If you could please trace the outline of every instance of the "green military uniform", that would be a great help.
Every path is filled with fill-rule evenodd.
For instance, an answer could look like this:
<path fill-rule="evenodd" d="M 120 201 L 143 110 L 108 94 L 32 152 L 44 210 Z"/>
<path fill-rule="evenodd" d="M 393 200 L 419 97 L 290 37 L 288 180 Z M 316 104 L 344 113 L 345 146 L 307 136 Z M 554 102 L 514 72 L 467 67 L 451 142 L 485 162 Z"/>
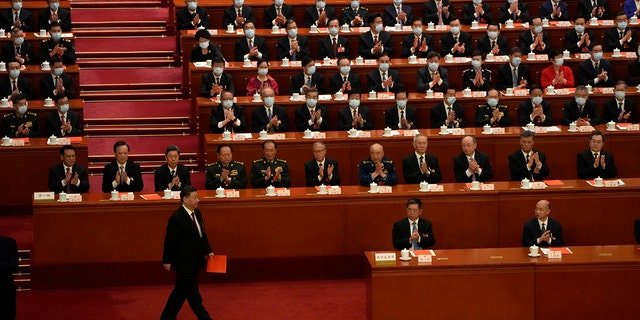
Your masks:
<path fill-rule="evenodd" d="M 290 182 L 289 171 L 288 166 L 285 160 L 277 159 L 277 158 L 270 162 L 263 158 L 254 160 L 251 170 L 251 183 L 254 188 L 265 188 L 271 185 L 275 187 L 290 187 Z M 282 168 L 280 175 L 281 177 L 279 181 L 274 181 L 273 177 L 275 174 L 275 170 L 278 166 Z M 265 178 L 268 167 L 271 171 L 271 177 L 266 181 Z"/>
<path fill-rule="evenodd" d="M 64 65 L 72 65 L 76 63 L 76 57 L 74 45 L 70 40 L 63 38 L 60 39 L 57 43 L 53 41 L 54 40 L 50 38 L 42 41 L 40 49 L 40 62 L 49 61 L 53 58 L 49 55 L 57 45 L 63 47 L 64 53 L 60 58 L 62 59 Z"/>
<path fill-rule="evenodd" d="M 246 170 L 242 162 L 232 161 L 226 166 L 225 166 L 219 161 L 212 164 L 207 168 L 205 184 L 205 188 L 211 190 L 221 187 L 227 189 L 242 189 L 246 188 L 247 184 Z M 223 169 L 229 170 L 229 180 L 223 183 L 220 179 Z"/>
<path fill-rule="evenodd" d="M 495 107 L 491 107 L 485 104 L 477 107 L 476 111 L 475 122 L 476 126 L 480 126 L 489 125 L 495 127 L 505 127 L 510 125 L 510 121 L 508 113 L 508 106 L 499 104 Z M 491 120 L 493 116 L 493 111 L 497 108 L 502 115 L 502 118 L 498 121 L 492 124 L 491 125 Z"/>
<path fill-rule="evenodd" d="M 20 116 L 17 115 L 16 112 L 4 115 L 2 127 L 4 132 L 3 136 L 6 136 L 11 138 L 24 137 L 39 137 L 40 135 L 39 120 L 37 114 L 32 112 L 27 111 L 24 115 Z M 29 134 L 27 135 L 21 135 L 23 134 L 16 135 L 18 128 L 21 124 L 24 124 L 28 127 L 30 127 Z"/>
<path fill-rule="evenodd" d="M 373 182 L 379 185 L 396 185 L 398 181 L 397 175 L 393 161 L 385 157 L 383 157 L 381 161 L 384 167 L 382 172 L 387 176 L 383 178 L 383 177 L 379 175 L 374 178 L 373 179 L 372 175 L 376 170 L 376 164 L 369 158 L 362 161 L 359 165 L 359 178 L 361 186 L 369 186 L 369 184 Z"/>

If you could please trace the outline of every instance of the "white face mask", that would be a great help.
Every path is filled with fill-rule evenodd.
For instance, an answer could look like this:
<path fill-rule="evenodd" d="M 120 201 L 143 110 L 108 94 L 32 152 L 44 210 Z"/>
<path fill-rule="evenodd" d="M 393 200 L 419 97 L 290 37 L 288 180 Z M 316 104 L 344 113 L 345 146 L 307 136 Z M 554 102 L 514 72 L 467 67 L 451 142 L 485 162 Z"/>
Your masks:
<path fill-rule="evenodd" d="M 255 29 L 246 29 L 244 32 L 247 37 L 249 38 L 253 38 L 255 35 Z"/>
<path fill-rule="evenodd" d="M 22 115 L 26 113 L 28 109 L 28 106 L 26 105 L 22 106 L 19 106 L 18 109 L 18 113 Z"/>
<path fill-rule="evenodd" d="M 319 9 L 324 9 L 326 5 L 326 2 L 324 1 L 320 1 L 316 2 L 316 7 Z"/>
<path fill-rule="evenodd" d="M 488 33 L 487 31 L 488 37 L 492 40 L 493 40 L 497 39 L 498 35 L 498 32 L 494 31 L 489 31 Z"/>
<path fill-rule="evenodd" d="M 376 24 L 375 27 L 375 31 L 378 33 L 382 31 L 383 29 L 383 24 Z"/>
<path fill-rule="evenodd" d="M 439 63 L 437 62 L 429 62 L 428 67 L 430 71 L 437 71 L 439 67 Z"/>
<path fill-rule="evenodd" d="M 206 42 L 199 42 L 199 46 L 201 49 L 205 49 L 209 47 L 209 43 L 211 42 L 207 41 L 204 41 Z"/>
<path fill-rule="evenodd" d="M 308 106 L 309 107 L 314 108 L 317 104 L 317 99 L 309 98 L 308 99 L 307 97 L 306 102 Z"/>
<path fill-rule="evenodd" d="M 59 111 L 62 113 L 66 113 L 69 109 L 69 104 L 62 104 L 64 105 L 59 105 Z"/>
<path fill-rule="evenodd" d="M 258 75 L 259 75 L 263 76 L 268 74 L 268 68 L 259 68 L 258 71 Z"/>
<path fill-rule="evenodd" d="M 575 25 L 575 27 L 574 28 L 577 33 L 583 33 L 585 29 L 585 26 L 583 25 Z"/>
<path fill-rule="evenodd" d="M 350 4 L 351 8 L 355 10 L 356 9 L 359 7 L 360 3 L 359 1 L 351 1 Z"/>
<path fill-rule="evenodd" d="M 214 67 L 213 70 L 213 74 L 217 76 L 220 76 L 223 72 L 223 68 L 219 67 Z"/>
<path fill-rule="evenodd" d="M 193 11 L 196 10 L 197 6 L 197 1 L 189 1 L 188 3 L 187 1 L 187 6 L 189 10 Z"/>
<path fill-rule="evenodd" d="M 360 104 L 360 100 L 356 99 L 351 99 L 350 98 L 349 103 L 350 108 L 355 109 L 357 109 L 358 108 Z"/>
<path fill-rule="evenodd" d="M 307 74 L 309 75 L 313 75 L 315 73 L 316 69 L 316 67 L 314 66 L 309 66 L 311 67 L 307 67 Z"/>
<path fill-rule="evenodd" d="M 277 6 L 282 6 L 282 5 L 284 2 L 284 0 L 274 0 L 274 4 Z"/>
<path fill-rule="evenodd" d="M 534 96 L 531 100 L 533 105 L 537 105 L 541 103 L 543 99 L 541 96 Z"/>
<path fill-rule="evenodd" d="M 450 27 L 450 29 L 451 33 L 455 35 L 459 34 L 460 30 L 460 27 L 458 26 L 454 26 Z"/>
<path fill-rule="evenodd" d="M 563 65 L 564 61 L 564 59 L 562 58 L 557 58 L 555 61 L 555 65 L 559 67 Z"/>
<path fill-rule="evenodd" d="M 385 72 L 387 72 L 389 68 L 389 63 L 380 63 L 379 66 L 380 71 Z"/>
<path fill-rule="evenodd" d="M 482 63 L 482 61 L 478 60 L 472 60 L 471 63 L 472 63 L 472 67 L 477 69 L 481 67 Z"/>
<path fill-rule="evenodd" d="M 264 105 L 268 107 L 272 107 L 274 105 L 275 99 L 274 97 L 263 97 Z"/>
<path fill-rule="evenodd" d="M 614 94 L 615 94 L 615 98 L 619 100 L 621 100 L 625 98 L 626 94 L 626 92 L 624 91 L 615 91 Z"/>
<path fill-rule="evenodd" d="M 344 75 L 348 74 L 350 71 L 350 66 L 343 66 L 341 67 L 340 68 L 340 73 Z"/>
<path fill-rule="evenodd" d="M 329 29 L 329 33 L 333 36 L 337 35 L 339 30 L 339 28 L 335 27 L 330 27 Z"/>
<path fill-rule="evenodd" d="M 455 96 L 451 96 L 446 98 L 447 104 L 452 105 L 456 102 L 456 98 Z"/>
<path fill-rule="evenodd" d="M 487 103 L 490 107 L 494 107 L 497 106 L 498 102 L 498 99 L 494 98 L 489 98 L 487 99 Z"/>
<path fill-rule="evenodd" d="M 293 38 L 297 36 L 298 32 L 298 29 L 296 28 L 292 28 L 294 29 L 288 29 L 287 32 L 289 36 Z"/>
<path fill-rule="evenodd" d="M 421 27 L 414 27 L 413 29 L 413 33 L 417 36 L 418 36 L 423 32 L 423 28 Z"/>
<path fill-rule="evenodd" d="M 402 110 L 406 108 L 407 102 L 407 100 L 396 100 L 397 106 L 398 108 Z"/>
<path fill-rule="evenodd" d="M 227 109 L 231 109 L 233 105 L 233 100 L 223 100 L 222 103 L 223 108 L 229 110 Z"/>
<path fill-rule="evenodd" d="M 541 33 L 543 31 L 543 27 L 541 26 L 535 26 L 534 29 L 534 33 L 537 34 Z"/>

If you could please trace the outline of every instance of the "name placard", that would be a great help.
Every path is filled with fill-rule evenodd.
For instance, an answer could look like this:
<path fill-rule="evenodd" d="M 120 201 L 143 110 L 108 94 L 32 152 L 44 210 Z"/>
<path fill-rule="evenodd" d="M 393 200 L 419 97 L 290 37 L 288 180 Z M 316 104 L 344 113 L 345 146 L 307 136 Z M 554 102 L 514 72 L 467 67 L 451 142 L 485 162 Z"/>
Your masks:
<path fill-rule="evenodd" d="M 330 194 L 341 194 L 341 188 L 337 186 L 333 186 L 327 189 L 329 195 Z"/>
<path fill-rule="evenodd" d="M 461 128 L 453 128 L 452 130 L 452 134 L 455 135 L 465 135 L 465 130 Z"/>
<path fill-rule="evenodd" d="M 23 140 L 16 139 L 12 139 L 11 144 L 13 146 L 23 146 L 25 145 L 25 141 Z"/>
<path fill-rule="evenodd" d="M 383 261 L 396 261 L 396 254 L 395 252 L 393 253 L 375 253 L 374 257 L 376 262 Z"/>
<path fill-rule="evenodd" d="M 34 200 L 54 200 L 55 198 L 55 193 L 53 192 L 34 192 Z"/>
<path fill-rule="evenodd" d="M 121 193 L 119 196 L 121 201 L 131 201 L 135 199 L 133 192 L 129 192 L 131 193 Z"/>
<path fill-rule="evenodd" d="M 621 184 L 619 184 L 619 180 L 605 180 L 604 183 L 605 187 L 617 187 Z"/>
<path fill-rule="evenodd" d="M 285 188 L 283 189 L 278 189 L 276 193 L 277 196 L 290 196 L 290 189 Z"/>
<path fill-rule="evenodd" d="M 430 255 L 418 255 L 418 262 L 421 263 L 431 263 L 432 261 L 432 256 Z"/>
<path fill-rule="evenodd" d="M 78 193 L 74 194 L 67 194 L 67 198 L 69 202 L 82 202 L 82 195 Z"/>
<path fill-rule="evenodd" d="M 362 131 L 358 132 L 358 137 L 366 138 L 370 138 L 371 136 L 371 132 L 369 131 Z"/>
<path fill-rule="evenodd" d="M 228 198 L 239 198 L 240 195 L 238 191 L 234 189 L 232 190 L 225 190 L 225 196 Z"/>
<path fill-rule="evenodd" d="M 548 257 L 550 259 L 562 259 L 562 251 L 558 250 L 551 250 L 550 252 L 549 250 Z"/>
<path fill-rule="evenodd" d="M 378 186 L 378 193 L 392 193 L 392 187 L 390 186 Z"/>
<path fill-rule="evenodd" d="M 482 183 L 481 188 L 483 190 L 494 190 L 495 188 L 494 184 L 485 184 L 487 183 L 483 184 Z"/>
<path fill-rule="evenodd" d="M 505 128 L 492 128 L 492 133 L 495 134 L 505 134 Z"/>
<path fill-rule="evenodd" d="M 443 185 L 430 185 L 429 187 L 431 192 L 443 192 L 444 190 Z"/>

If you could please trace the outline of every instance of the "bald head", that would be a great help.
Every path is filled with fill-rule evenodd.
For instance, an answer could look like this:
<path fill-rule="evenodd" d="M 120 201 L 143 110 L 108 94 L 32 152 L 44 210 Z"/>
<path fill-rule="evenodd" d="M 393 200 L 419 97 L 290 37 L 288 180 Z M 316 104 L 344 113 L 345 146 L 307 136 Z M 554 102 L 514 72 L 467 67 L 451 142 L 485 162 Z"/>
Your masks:
<path fill-rule="evenodd" d="M 376 143 L 370 146 L 370 154 L 371 160 L 375 163 L 377 163 L 381 161 L 384 156 L 384 153 L 383 146 L 377 143 Z"/>

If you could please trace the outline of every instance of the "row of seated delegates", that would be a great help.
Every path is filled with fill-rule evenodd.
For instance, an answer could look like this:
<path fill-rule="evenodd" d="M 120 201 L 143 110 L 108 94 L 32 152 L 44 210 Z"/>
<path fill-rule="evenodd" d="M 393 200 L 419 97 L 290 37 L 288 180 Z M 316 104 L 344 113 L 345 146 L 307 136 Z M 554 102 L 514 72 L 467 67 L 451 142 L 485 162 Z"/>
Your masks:
<path fill-rule="evenodd" d="M 83 130 L 81 117 L 79 113 L 69 109 L 69 98 L 64 93 L 60 93 L 54 96 L 56 109 L 48 113 L 45 117 L 45 130 L 43 135 L 40 129 L 38 115 L 33 112 L 28 112 L 28 102 L 26 96 L 21 93 L 16 93 L 11 96 L 11 100 L 13 104 L 14 112 L 5 114 L 2 121 L 2 130 L 4 135 L 12 138 L 29 137 L 38 137 L 43 136 L 47 137 L 54 136 L 59 137 L 82 136 Z"/>
<path fill-rule="evenodd" d="M 40 91 L 37 96 L 42 99 L 51 98 L 63 92 L 69 98 L 73 99 L 75 95 L 72 77 L 64 72 L 65 66 L 60 58 L 54 57 L 49 60 L 51 72 L 41 77 L 40 82 Z M 21 92 L 30 100 L 36 99 L 36 95 L 32 89 L 32 84 L 30 79 L 24 76 L 20 76 L 22 65 L 17 59 L 10 59 L 7 64 L 7 76 L 0 79 L 0 97 L 8 97 L 16 92 Z"/>
<path fill-rule="evenodd" d="M 25 31 L 36 31 L 41 29 L 48 30 L 51 24 L 55 22 L 59 23 L 62 27 L 63 31 L 67 32 L 71 31 L 71 20 L 70 11 L 64 8 L 60 8 L 60 0 L 47 0 L 47 7 L 40 10 L 38 14 L 38 26 L 33 25 L 31 12 L 23 8 L 23 0 L 9 0 L 10 8 L 3 11 L 0 15 L 0 28 L 6 30 L 10 30 L 15 27 L 19 28 Z"/>
<path fill-rule="evenodd" d="M 49 39 L 41 40 L 39 56 L 35 56 L 32 45 L 24 40 L 24 31 L 16 27 L 12 28 L 10 32 L 10 40 L 2 47 L 1 60 L 7 62 L 12 59 L 16 59 L 24 65 L 31 65 L 40 63 L 58 57 L 67 65 L 75 64 L 76 60 L 75 49 L 72 41 L 62 37 L 62 29 L 59 23 L 53 21 L 49 29 Z"/>

